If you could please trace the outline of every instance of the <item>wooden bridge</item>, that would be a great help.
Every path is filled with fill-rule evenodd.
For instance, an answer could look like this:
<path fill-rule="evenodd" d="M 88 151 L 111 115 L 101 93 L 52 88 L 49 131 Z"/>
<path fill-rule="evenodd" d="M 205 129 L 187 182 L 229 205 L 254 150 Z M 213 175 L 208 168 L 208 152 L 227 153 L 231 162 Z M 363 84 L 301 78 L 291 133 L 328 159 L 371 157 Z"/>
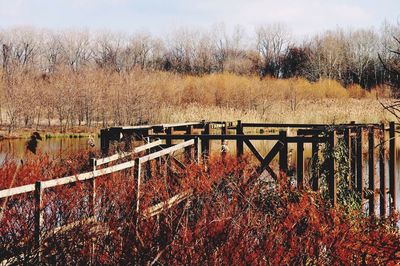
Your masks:
<path fill-rule="evenodd" d="M 300 189 L 306 185 L 305 146 L 311 144 L 312 156 L 309 183 L 313 190 L 320 190 L 321 172 L 312 171 L 321 167 L 324 171 L 330 198 L 333 206 L 337 206 L 338 194 L 338 170 L 343 162 L 346 163 L 348 188 L 358 192 L 362 202 L 367 203 L 370 215 L 376 215 L 376 207 L 379 207 L 379 216 L 387 217 L 387 210 L 393 213 L 396 209 L 396 123 L 382 124 L 360 124 L 354 123 L 333 125 L 323 124 L 289 124 L 243 123 L 239 120 L 234 122 L 198 122 L 122 127 L 113 127 L 101 130 L 101 147 L 104 157 L 91 159 L 92 171 L 76 175 L 51 180 L 41 181 L 23 186 L 0 190 L 0 200 L 5 201 L 18 195 L 34 193 L 35 208 L 34 213 L 34 236 L 39 262 L 41 258 L 41 247 L 46 240 L 46 236 L 68 230 L 85 222 L 97 223 L 95 206 L 96 196 L 96 178 L 127 169 L 134 169 L 134 177 L 136 189 L 135 202 L 136 212 L 141 219 L 147 219 L 187 199 L 191 194 L 191 190 L 183 191 L 164 201 L 143 210 L 140 204 L 143 173 L 147 171 L 150 162 L 168 156 L 169 160 L 164 160 L 169 164 L 173 164 L 179 168 L 185 168 L 186 162 L 203 162 L 205 166 L 216 142 L 218 143 L 216 151 L 224 154 L 228 151 L 223 147 L 228 139 L 234 141 L 237 157 L 242 157 L 246 150 L 253 155 L 258 163 L 257 174 L 268 173 L 272 178 L 277 179 L 284 175 L 290 175 L 288 152 L 289 145 L 296 145 L 296 185 Z M 44 215 L 44 190 L 51 188 L 75 183 L 78 182 L 91 182 L 92 193 L 88 195 L 91 208 L 91 217 L 55 228 L 50 232 L 43 233 Z M 264 157 L 254 144 L 254 140 L 270 142 L 272 147 Z M 344 147 L 346 160 L 342 161 L 329 154 L 333 154 L 340 141 Z M 174 156 L 177 151 L 184 151 L 185 156 L 183 160 Z M 2 258 L 0 265 L 12 262 L 14 258 Z M 272 162 L 277 157 L 278 169 L 274 169 Z M 114 148 L 120 149 L 116 154 L 109 155 Z M 320 153 L 328 154 L 325 158 Z M 132 143 L 137 144 L 134 149 Z M 129 161 L 120 161 L 125 158 Z"/>
<path fill-rule="evenodd" d="M 113 127 L 101 130 L 101 150 L 106 154 L 109 150 L 110 144 L 124 142 L 128 144 L 125 148 L 129 150 L 129 143 L 133 140 L 151 140 L 158 139 L 165 140 L 165 147 L 170 146 L 178 141 L 183 141 L 192 139 L 199 143 L 195 148 L 206 162 L 212 150 L 211 141 L 220 141 L 222 146 L 225 140 L 236 141 L 236 153 L 239 158 L 244 154 L 245 146 L 253 154 L 259 163 L 258 172 L 267 171 L 275 180 L 279 175 L 288 174 L 288 144 L 296 145 L 297 154 L 296 165 L 297 186 L 301 189 L 304 185 L 305 171 L 305 163 L 304 148 L 307 143 L 311 143 L 313 161 L 311 167 L 317 169 L 321 164 L 326 172 L 329 194 L 334 207 L 337 203 L 337 170 L 340 166 L 338 160 L 332 156 L 324 162 L 319 162 L 321 150 L 324 148 L 326 154 L 333 154 L 339 140 L 343 141 L 347 165 L 348 187 L 357 190 L 362 201 L 368 200 L 370 214 L 375 215 L 376 206 L 379 206 L 380 216 L 386 217 L 388 208 L 392 213 L 396 208 L 396 125 L 393 121 L 388 124 L 360 124 L 353 122 L 346 124 L 282 124 L 260 123 L 243 123 L 239 120 L 234 122 L 217 121 L 209 122 L 205 121 L 184 123 L 121 127 Z M 253 143 L 254 140 L 268 141 L 273 143 L 272 149 L 263 157 Z M 310 176 L 311 186 L 315 191 L 319 189 L 320 174 L 310 169 L 314 176 Z M 278 157 L 279 170 L 275 173 L 270 165 L 275 157 Z M 387 171 L 389 179 L 387 183 Z M 364 187 L 367 182 L 368 187 Z M 379 187 L 375 187 L 378 182 Z"/>

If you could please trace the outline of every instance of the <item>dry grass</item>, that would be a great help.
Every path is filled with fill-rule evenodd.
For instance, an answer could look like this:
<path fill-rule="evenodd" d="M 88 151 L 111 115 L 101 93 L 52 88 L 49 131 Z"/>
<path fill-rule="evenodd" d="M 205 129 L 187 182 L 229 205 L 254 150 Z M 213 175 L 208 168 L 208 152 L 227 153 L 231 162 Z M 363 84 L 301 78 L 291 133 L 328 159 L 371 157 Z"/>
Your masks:
<path fill-rule="evenodd" d="M 376 122 L 395 119 L 383 111 L 378 99 L 388 99 L 388 88 L 378 88 L 369 92 L 355 86 L 345 88 L 334 80 L 323 80 L 313 83 L 301 78 L 288 79 L 260 78 L 256 76 L 242 76 L 228 73 L 199 76 L 184 76 L 168 72 L 135 70 L 129 73 L 116 73 L 88 68 L 77 73 L 67 70 L 60 70 L 51 75 L 47 76 L 32 72 L 14 76 L 9 86 L 4 82 L 0 83 L 1 121 L 8 129 L 57 126 L 63 131 L 70 130 L 79 126 L 98 128 L 113 125 L 131 125 L 140 123 L 173 122 L 192 120 L 228 120 L 261 121 L 283 123 L 333 123 L 354 121 L 363 122 Z"/>

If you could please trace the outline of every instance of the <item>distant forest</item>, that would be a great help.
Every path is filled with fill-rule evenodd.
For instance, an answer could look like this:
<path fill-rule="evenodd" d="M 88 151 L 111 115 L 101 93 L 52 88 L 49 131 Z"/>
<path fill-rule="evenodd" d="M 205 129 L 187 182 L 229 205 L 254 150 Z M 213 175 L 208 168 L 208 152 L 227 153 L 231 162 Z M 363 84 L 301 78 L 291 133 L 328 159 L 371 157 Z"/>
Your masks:
<path fill-rule="evenodd" d="M 386 93 L 390 87 L 399 87 L 400 45 L 400 25 L 384 24 L 378 29 L 343 30 L 339 28 L 297 40 L 284 24 L 273 24 L 257 28 L 251 33 L 238 26 L 232 30 L 228 30 L 221 24 L 209 30 L 178 29 L 160 37 L 146 33 L 127 34 L 112 32 L 95 32 L 84 30 L 66 30 L 58 31 L 25 27 L 0 29 L 0 126 L 6 127 L 8 132 L 18 127 L 60 126 L 61 131 L 84 125 L 90 127 L 168 121 L 168 115 L 159 108 L 175 110 L 189 105 L 210 106 L 247 112 L 253 111 L 260 115 L 262 120 L 271 120 L 279 116 L 268 116 L 271 105 L 283 101 L 282 107 L 294 112 L 302 108 L 304 112 L 309 113 L 301 102 L 318 99 L 374 97 L 380 95 L 397 96 Z M 289 117 L 288 111 L 279 111 Z M 334 121 L 337 115 L 332 115 Z"/>
<path fill-rule="evenodd" d="M 399 56 L 391 51 L 399 51 L 400 26 L 385 22 L 378 30 L 368 29 L 346 30 L 339 28 L 299 40 L 294 40 L 293 35 L 284 24 L 275 24 L 259 27 L 252 33 L 246 32 L 239 26 L 229 32 L 223 25 L 219 25 L 208 31 L 180 29 L 160 37 L 145 33 L 127 34 L 111 32 L 67 31 L 40 30 L 33 28 L 16 28 L 0 30 L 0 44 L 2 49 L 0 59 L 4 74 L 12 72 L 14 68 L 35 69 L 44 73 L 53 73 L 58 69 L 67 67 L 77 71 L 85 67 L 99 68 L 119 72 L 128 72 L 135 68 L 168 71 L 185 74 L 198 75 L 222 72 L 229 72 L 237 74 L 248 74 L 280 78 L 303 77 L 311 81 L 315 81 L 324 78 L 337 80 L 344 86 L 355 83 L 364 88 L 370 88 L 399 78 L 385 68 L 381 61 L 389 65 L 399 64 Z"/>

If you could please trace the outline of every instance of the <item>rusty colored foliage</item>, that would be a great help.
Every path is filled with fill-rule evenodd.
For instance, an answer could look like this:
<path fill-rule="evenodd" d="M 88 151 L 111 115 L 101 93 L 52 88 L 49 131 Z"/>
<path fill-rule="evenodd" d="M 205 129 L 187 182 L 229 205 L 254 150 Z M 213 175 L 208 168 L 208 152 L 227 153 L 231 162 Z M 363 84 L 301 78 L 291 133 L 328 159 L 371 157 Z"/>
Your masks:
<path fill-rule="evenodd" d="M 193 193 L 190 198 L 152 218 L 144 219 L 136 214 L 136 183 L 131 169 L 96 179 L 96 198 L 95 205 L 97 222 L 84 224 L 56 234 L 52 233 L 54 228 L 90 217 L 92 213 L 88 196 L 92 190 L 90 184 L 83 182 L 47 190 L 45 195 L 43 260 L 48 263 L 73 264 L 83 263 L 131 265 L 135 264 L 180 265 L 184 264 L 263 265 L 347 265 L 356 264 L 381 265 L 395 265 L 400 263 L 400 234 L 393 225 L 396 217 L 378 221 L 355 211 L 351 214 L 338 208 L 333 210 L 320 194 L 306 189 L 299 191 L 285 178 L 276 182 L 267 178 L 261 178 L 254 182 L 248 182 L 255 175 L 254 166 L 247 156 L 240 160 L 228 155 L 224 158 L 211 157 L 207 166 L 200 164 L 190 164 L 184 171 L 164 160 L 150 164 L 143 178 L 139 210 L 143 210 L 187 189 L 192 189 Z M 15 263 L 37 263 L 37 251 L 33 244 L 33 196 L 28 194 L 8 200 L 0 221 L 0 260 L 15 256 L 22 252 L 28 255 L 14 259 Z M 74 169 L 83 169 L 85 164 L 77 161 Z M 36 163 L 45 167 L 48 161 L 42 158 Z M 32 172 L 41 167 L 31 164 Z"/>

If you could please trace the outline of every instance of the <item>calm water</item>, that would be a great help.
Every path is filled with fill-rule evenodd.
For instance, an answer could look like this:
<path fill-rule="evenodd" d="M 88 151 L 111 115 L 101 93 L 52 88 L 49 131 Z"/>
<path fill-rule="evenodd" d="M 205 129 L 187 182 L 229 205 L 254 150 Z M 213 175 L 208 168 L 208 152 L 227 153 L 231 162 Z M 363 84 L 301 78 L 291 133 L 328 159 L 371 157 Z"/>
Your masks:
<path fill-rule="evenodd" d="M 39 141 L 37 150 L 41 153 L 51 155 L 49 156 L 57 157 L 70 152 L 78 151 L 84 149 L 88 147 L 87 143 L 88 139 L 86 136 L 82 138 L 56 138 L 44 139 L 43 141 Z M 26 147 L 25 147 L 27 140 L 25 139 L 17 139 L 13 140 L 6 140 L 0 141 L 0 166 L 4 161 L 7 155 L 12 159 L 20 160 L 25 158 L 31 152 L 26 151 Z M 95 139 L 96 143 L 96 147 L 100 147 L 100 140 L 96 137 Z"/>

